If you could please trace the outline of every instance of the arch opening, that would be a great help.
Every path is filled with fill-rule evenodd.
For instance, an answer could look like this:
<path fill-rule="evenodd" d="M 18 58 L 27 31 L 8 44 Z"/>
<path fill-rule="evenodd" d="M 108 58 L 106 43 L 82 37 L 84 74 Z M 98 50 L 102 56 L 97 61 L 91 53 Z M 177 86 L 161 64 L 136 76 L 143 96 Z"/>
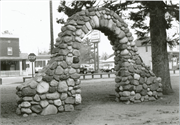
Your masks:
<path fill-rule="evenodd" d="M 48 65 L 44 67 L 38 75 L 34 78 L 17 87 L 17 94 L 19 98 L 18 102 L 18 106 L 17 110 L 22 114 L 30 114 L 34 113 L 42 115 L 57 114 L 55 113 L 66 111 L 73 111 L 75 105 L 80 104 L 82 100 L 81 95 L 80 82 L 81 84 L 80 75 L 80 66 L 79 62 L 80 52 L 80 43 L 82 42 L 82 38 L 91 30 L 96 29 L 100 31 L 106 35 L 110 41 L 114 51 L 115 57 L 114 59 L 116 75 L 115 81 L 116 83 L 115 87 L 116 99 L 118 101 L 123 101 L 135 103 L 138 102 L 155 100 L 162 96 L 162 89 L 161 78 L 155 76 L 155 74 L 145 66 L 138 53 L 138 50 L 134 43 L 132 34 L 128 28 L 128 26 L 116 13 L 105 8 L 90 8 L 90 9 L 79 12 L 68 18 L 67 22 L 65 24 L 61 29 L 61 31 L 58 35 L 53 52 L 51 59 Z"/>

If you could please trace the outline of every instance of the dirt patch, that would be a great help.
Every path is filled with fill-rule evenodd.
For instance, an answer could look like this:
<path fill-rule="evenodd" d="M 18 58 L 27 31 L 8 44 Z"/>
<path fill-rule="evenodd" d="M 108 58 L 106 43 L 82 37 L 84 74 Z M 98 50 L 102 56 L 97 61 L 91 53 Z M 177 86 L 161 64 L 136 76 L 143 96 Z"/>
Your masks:
<path fill-rule="evenodd" d="M 32 117 L 34 116 L 25 117 L 19 116 L 15 114 L 16 106 L 16 99 L 15 91 L 16 93 L 15 87 L 18 85 L 11 85 L 1 86 L 1 124 L 4 125 L 63 125 L 179 125 L 179 76 L 171 77 L 172 85 L 174 91 L 171 95 L 167 95 L 156 101 L 139 103 L 135 104 L 131 104 L 127 105 L 123 103 L 119 103 L 115 102 L 114 89 L 115 89 L 114 84 L 115 86 L 114 80 L 110 81 L 84 83 L 82 82 L 81 88 L 82 92 L 82 96 L 83 100 L 81 104 L 75 107 L 75 111 L 71 112 L 66 112 L 55 115 L 44 116 L 40 116 Z"/>

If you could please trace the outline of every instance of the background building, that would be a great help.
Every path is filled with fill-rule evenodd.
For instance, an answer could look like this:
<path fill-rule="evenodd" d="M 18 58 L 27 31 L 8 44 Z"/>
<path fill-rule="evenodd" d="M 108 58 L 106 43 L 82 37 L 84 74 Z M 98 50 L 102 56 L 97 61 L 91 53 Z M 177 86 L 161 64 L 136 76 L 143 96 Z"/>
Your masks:
<path fill-rule="evenodd" d="M 43 67 L 45 67 L 48 63 L 50 60 L 51 55 L 50 54 L 48 55 L 37 55 L 36 57 L 36 61 L 34 63 L 34 70 L 35 68 L 34 72 L 37 73 L 38 73 L 39 70 L 43 69 Z M 30 66 L 28 70 L 28 74 L 29 74 L 33 73 L 31 72 L 32 66 L 31 68 L 32 64 L 31 66 L 32 63 L 28 61 L 27 64 L 30 64 Z"/>
<path fill-rule="evenodd" d="M 147 39 L 141 40 L 135 40 L 136 45 L 138 48 L 138 52 L 145 64 L 146 65 L 150 67 L 152 70 L 152 63 L 151 44 L 149 43 L 145 44 L 141 44 L 146 41 L 150 41 L 150 40 L 149 36 Z M 169 61 L 169 68 L 172 69 L 176 69 L 180 66 L 178 65 L 179 63 L 179 45 L 176 45 L 171 48 L 170 49 L 169 45 L 167 45 L 167 49 Z"/>
<path fill-rule="evenodd" d="M 150 67 L 151 70 L 152 68 L 152 63 L 151 44 L 149 43 L 145 44 L 141 44 L 146 41 L 150 41 L 150 38 L 146 38 L 148 39 L 140 40 L 135 40 L 135 43 L 138 49 L 138 52 L 140 56 L 145 64 L 145 65 Z M 167 49 L 169 61 L 169 69 L 172 70 L 179 68 L 179 45 L 177 45 L 172 48 L 168 47 L 170 46 L 168 44 Z M 100 61 L 100 68 L 102 68 L 105 63 L 110 65 L 114 64 L 114 57 L 115 57 L 113 53 L 108 59 L 104 61 Z"/>
<path fill-rule="evenodd" d="M 8 34 L 2 34 L 0 37 L 0 76 L 12 76 L 27 75 L 26 68 L 26 61 L 28 58 L 28 54 L 24 53 L 20 53 L 19 44 L 19 38 L 16 36 L 15 36 Z"/>
<path fill-rule="evenodd" d="M 138 52 L 144 63 L 144 64 L 152 69 L 152 63 L 151 48 L 151 44 L 149 42 L 146 44 L 141 44 L 146 41 L 150 41 L 150 40 L 149 36 L 147 39 L 140 40 L 136 40 L 134 41 L 136 46 L 138 47 Z"/>

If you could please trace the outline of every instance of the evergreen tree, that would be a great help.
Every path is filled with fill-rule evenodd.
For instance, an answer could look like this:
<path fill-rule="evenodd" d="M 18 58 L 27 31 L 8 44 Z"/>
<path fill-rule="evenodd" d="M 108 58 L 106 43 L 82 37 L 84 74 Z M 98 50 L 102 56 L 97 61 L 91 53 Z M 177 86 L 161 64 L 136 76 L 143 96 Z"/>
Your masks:
<path fill-rule="evenodd" d="M 107 60 L 109 56 L 105 51 L 104 53 L 102 53 L 101 59 L 103 60 Z"/>

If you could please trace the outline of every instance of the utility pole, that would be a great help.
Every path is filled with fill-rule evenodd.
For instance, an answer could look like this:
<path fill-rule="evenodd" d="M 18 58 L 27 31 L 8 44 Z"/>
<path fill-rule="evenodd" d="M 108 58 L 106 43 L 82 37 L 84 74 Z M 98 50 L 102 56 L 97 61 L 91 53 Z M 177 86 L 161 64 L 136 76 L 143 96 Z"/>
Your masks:
<path fill-rule="evenodd" d="M 97 70 L 96 61 L 96 43 L 94 41 L 94 70 L 96 71 Z"/>
<path fill-rule="evenodd" d="M 52 51 L 54 47 L 54 42 L 53 29 L 53 18 L 52 5 L 52 0 L 49 1 L 50 5 L 50 34 L 51 38 L 50 45 L 50 52 L 52 55 Z"/>
<path fill-rule="evenodd" d="M 98 45 L 100 41 L 98 42 L 97 43 L 97 70 L 99 73 L 99 46 Z"/>

